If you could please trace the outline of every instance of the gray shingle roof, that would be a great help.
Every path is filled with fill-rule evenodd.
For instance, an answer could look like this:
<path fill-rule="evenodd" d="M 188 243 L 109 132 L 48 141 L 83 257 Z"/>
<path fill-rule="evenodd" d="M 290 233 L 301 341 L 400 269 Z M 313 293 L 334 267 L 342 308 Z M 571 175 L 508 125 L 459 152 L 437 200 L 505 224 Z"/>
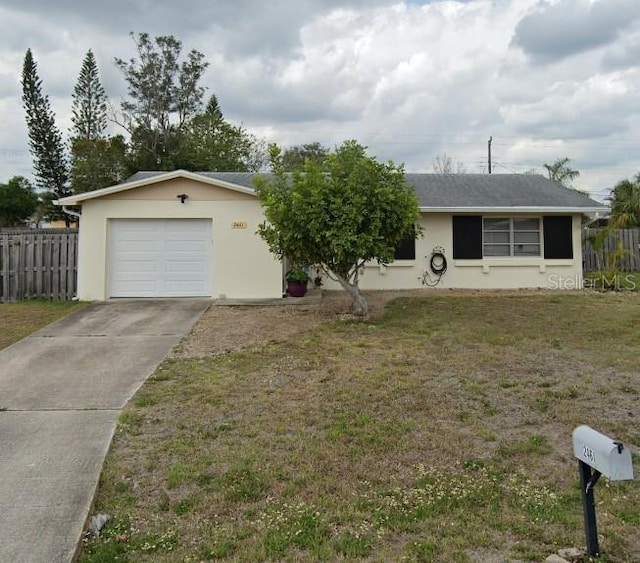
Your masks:
<path fill-rule="evenodd" d="M 484 174 L 406 174 L 406 182 L 414 188 L 422 207 L 445 208 L 471 207 L 475 208 L 514 207 L 530 207 L 589 208 L 604 206 L 582 193 L 566 188 L 539 175 L 501 174 L 488 175 Z"/>
<path fill-rule="evenodd" d="M 419 200 L 421 208 L 445 209 L 460 208 L 486 209 L 503 208 L 588 209 L 604 209 L 606 206 L 577 191 L 566 188 L 539 175 L 501 174 L 430 174 L 408 173 L 404 176 L 407 183 L 413 187 Z M 238 172 L 198 172 L 194 174 L 227 182 L 247 188 L 254 189 L 253 179 L 258 174 Z M 165 172 L 139 172 L 127 179 L 125 183 L 153 178 Z"/>

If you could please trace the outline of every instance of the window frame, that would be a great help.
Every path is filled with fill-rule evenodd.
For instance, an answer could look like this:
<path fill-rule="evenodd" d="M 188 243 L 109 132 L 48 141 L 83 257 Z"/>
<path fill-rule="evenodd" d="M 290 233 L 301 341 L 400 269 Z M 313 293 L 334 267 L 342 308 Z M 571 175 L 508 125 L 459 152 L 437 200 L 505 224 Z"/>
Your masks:
<path fill-rule="evenodd" d="M 538 216 L 482 216 L 482 257 L 485 259 L 512 259 L 541 258 L 543 255 L 543 250 L 544 246 L 543 239 L 542 218 Z M 508 242 L 486 242 L 486 234 L 491 232 L 496 233 L 508 233 Z M 504 221 L 508 221 L 508 229 L 494 230 L 485 228 L 485 222 L 490 220 Z M 537 234 L 537 242 L 516 242 L 516 233 Z M 531 221 L 535 220 L 537 224 L 537 229 L 516 229 L 516 223 L 523 220 Z M 486 250 L 487 246 L 508 248 L 508 254 L 487 254 Z M 537 253 L 518 253 L 518 248 L 523 246 L 530 247 L 537 246 Z"/>

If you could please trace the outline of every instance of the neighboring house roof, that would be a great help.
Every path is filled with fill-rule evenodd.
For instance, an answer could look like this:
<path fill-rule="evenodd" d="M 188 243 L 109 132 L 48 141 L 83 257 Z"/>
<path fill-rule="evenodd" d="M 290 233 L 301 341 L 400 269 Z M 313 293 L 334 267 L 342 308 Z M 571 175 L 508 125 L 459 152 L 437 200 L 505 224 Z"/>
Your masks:
<path fill-rule="evenodd" d="M 539 175 L 501 174 L 424 174 L 406 173 L 405 181 L 414 188 L 422 211 L 467 212 L 499 211 L 542 212 L 546 211 L 586 213 L 607 211 L 607 206 L 591 199 L 585 194 L 566 188 Z M 171 172 L 146 171 L 137 173 L 118 185 L 61 199 L 59 205 L 73 205 L 86 200 L 178 177 L 183 177 L 218 185 L 240 192 L 254 194 L 254 178 L 259 174 L 238 172 L 190 172 L 180 170 Z M 271 174 L 261 174 L 268 178 Z"/>

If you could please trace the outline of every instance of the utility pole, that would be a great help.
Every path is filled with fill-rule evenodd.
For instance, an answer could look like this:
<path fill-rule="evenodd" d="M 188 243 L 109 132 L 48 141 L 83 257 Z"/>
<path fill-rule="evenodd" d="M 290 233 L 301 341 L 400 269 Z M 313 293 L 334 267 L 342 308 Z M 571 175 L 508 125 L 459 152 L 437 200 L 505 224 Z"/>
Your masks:
<path fill-rule="evenodd" d="M 492 137 L 491 135 L 488 141 L 488 173 L 491 174 L 492 172 L 492 160 L 491 153 Z"/>

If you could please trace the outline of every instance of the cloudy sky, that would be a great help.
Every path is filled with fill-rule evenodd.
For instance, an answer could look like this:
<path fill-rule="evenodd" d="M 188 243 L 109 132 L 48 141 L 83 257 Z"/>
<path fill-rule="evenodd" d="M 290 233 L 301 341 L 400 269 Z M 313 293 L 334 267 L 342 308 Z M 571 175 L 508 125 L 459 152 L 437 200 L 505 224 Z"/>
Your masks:
<path fill-rule="evenodd" d="M 16 174 L 30 176 L 32 167 L 20 94 L 20 75 L 25 49 L 32 48 L 44 86 L 63 131 L 69 130 L 70 96 L 84 55 L 90 47 L 98 59 L 102 80 L 112 103 L 117 106 L 127 88 L 112 59 L 133 57 L 134 44 L 128 32 L 174 35 L 183 42 L 185 51 L 195 48 L 203 52 L 210 63 L 203 82 L 218 97 L 225 117 L 261 136 L 285 146 L 315 141 L 331 146 L 354 137 L 380 159 L 404 163 L 408 172 L 432 172 L 434 158 L 444 153 L 464 164 L 468 172 L 487 173 L 487 141 L 491 135 L 494 173 L 523 172 L 565 156 L 582 173 L 575 186 L 602 200 L 616 182 L 640 172 L 640 0 L 317 0 L 109 0 L 1 0 L 0 13 L 0 182 Z"/>

